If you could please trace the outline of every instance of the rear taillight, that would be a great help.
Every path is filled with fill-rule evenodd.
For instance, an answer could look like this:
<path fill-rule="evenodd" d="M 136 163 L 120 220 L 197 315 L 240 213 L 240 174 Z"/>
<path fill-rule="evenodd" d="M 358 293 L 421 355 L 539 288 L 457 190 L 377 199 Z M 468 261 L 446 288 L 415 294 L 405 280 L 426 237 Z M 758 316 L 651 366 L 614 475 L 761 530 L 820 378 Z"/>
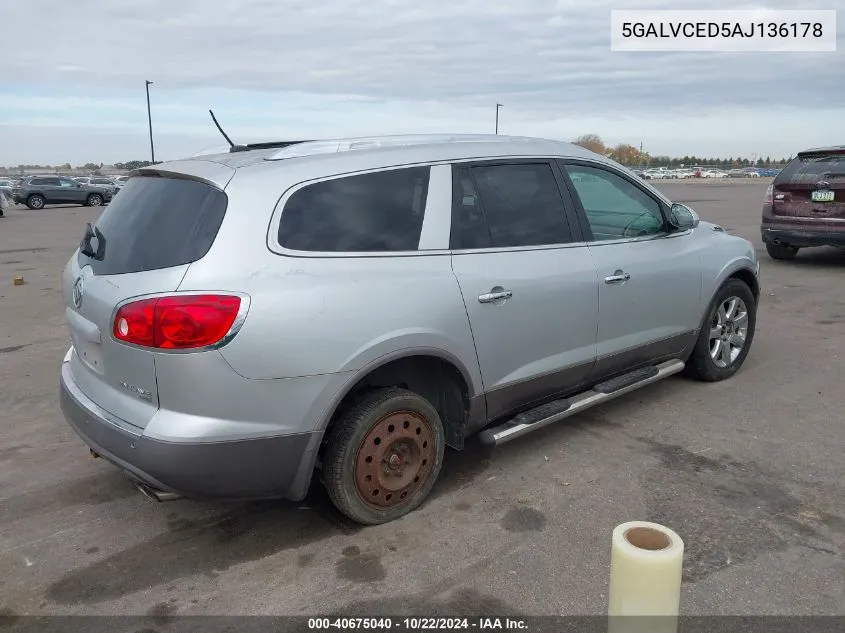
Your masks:
<path fill-rule="evenodd" d="M 773 205 L 773 195 L 774 187 L 771 183 L 767 188 L 765 193 L 764 200 L 764 204 L 769 205 Z"/>
<path fill-rule="evenodd" d="M 205 294 L 201 295 L 168 296 L 140 300 L 123 305 L 116 314 L 113 327 L 114 338 L 130 344 L 159 349 L 190 349 L 206 347 L 219 343 L 230 331 L 238 315 L 242 300 L 238 296 Z"/>

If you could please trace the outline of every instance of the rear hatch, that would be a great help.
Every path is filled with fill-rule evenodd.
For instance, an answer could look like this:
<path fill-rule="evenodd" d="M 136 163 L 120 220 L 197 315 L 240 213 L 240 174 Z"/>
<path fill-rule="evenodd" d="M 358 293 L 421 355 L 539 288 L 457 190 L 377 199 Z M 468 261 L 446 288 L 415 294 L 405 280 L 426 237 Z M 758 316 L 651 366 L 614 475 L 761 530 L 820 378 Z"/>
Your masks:
<path fill-rule="evenodd" d="M 94 224 L 87 226 L 79 249 L 67 264 L 63 276 L 63 289 L 67 322 L 74 347 L 70 370 L 79 389 L 107 412 L 138 428 L 144 428 L 159 406 L 154 351 L 117 341 L 113 334 L 116 309 L 128 300 L 146 295 L 171 292 L 177 289 L 191 263 L 204 257 L 216 237 L 227 208 L 227 197 L 222 190 L 210 184 L 190 179 L 147 175 L 132 178 Z"/>
<path fill-rule="evenodd" d="M 779 173 L 773 182 L 772 189 L 772 206 L 774 215 L 822 221 L 828 220 L 845 219 L 845 147 L 802 152 Z"/>

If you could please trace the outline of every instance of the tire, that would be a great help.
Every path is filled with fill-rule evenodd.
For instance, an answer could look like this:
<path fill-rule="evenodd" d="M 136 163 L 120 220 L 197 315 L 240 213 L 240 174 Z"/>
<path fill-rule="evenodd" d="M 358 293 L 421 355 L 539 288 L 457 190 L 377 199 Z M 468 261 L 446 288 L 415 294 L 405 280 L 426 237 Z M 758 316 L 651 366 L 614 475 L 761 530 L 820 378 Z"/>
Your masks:
<path fill-rule="evenodd" d="M 741 280 L 732 278 L 726 281 L 720 288 L 709 305 L 695 346 L 685 368 L 685 373 L 692 378 L 706 382 L 714 382 L 724 380 L 734 375 L 744 363 L 753 341 L 756 325 L 757 304 L 751 289 Z M 745 324 L 741 347 L 736 345 L 739 339 L 734 333 L 738 328 L 742 333 L 742 319 L 738 318 L 743 312 L 742 307 L 744 303 Z M 730 309 L 733 300 L 738 300 L 737 309 L 731 319 Z M 721 354 L 727 343 L 729 356 Z M 726 322 L 724 311 L 729 317 Z"/>
<path fill-rule="evenodd" d="M 429 494 L 441 470 L 445 449 L 445 434 L 438 413 L 426 399 L 408 390 L 392 387 L 370 391 L 344 411 L 330 431 L 322 466 L 322 479 L 330 498 L 339 511 L 356 522 L 367 525 L 387 523 L 408 514 L 419 506 Z M 383 441 L 382 437 L 392 435 L 395 439 Z"/>
<path fill-rule="evenodd" d="M 767 243 L 765 246 L 770 257 L 777 260 L 789 260 L 794 259 L 798 252 L 799 248 L 784 244 L 773 244 Z"/>
<path fill-rule="evenodd" d="M 90 194 L 86 200 L 85 206 L 96 207 L 100 207 L 103 203 L 103 197 L 99 194 Z"/>
<path fill-rule="evenodd" d="M 29 208 L 34 210 L 38 210 L 44 208 L 46 202 L 44 197 L 39 194 L 36 194 L 29 196 L 26 203 Z"/>

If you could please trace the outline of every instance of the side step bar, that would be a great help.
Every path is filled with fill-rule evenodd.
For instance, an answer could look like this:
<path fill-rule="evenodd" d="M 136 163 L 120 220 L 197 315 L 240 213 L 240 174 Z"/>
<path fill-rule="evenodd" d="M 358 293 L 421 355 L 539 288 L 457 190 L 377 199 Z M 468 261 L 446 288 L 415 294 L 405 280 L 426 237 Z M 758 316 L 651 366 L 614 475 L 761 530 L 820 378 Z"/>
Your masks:
<path fill-rule="evenodd" d="M 505 423 L 486 429 L 479 434 L 480 442 L 489 445 L 499 445 L 574 415 L 592 407 L 620 396 L 678 373 L 684 369 L 685 363 L 679 360 L 671 360 L 661 364 L 645 367 L 599 384 L 589 390 L 576 395 L 570 398 L 557 400 L 540 406 L 520 414 Z"/>

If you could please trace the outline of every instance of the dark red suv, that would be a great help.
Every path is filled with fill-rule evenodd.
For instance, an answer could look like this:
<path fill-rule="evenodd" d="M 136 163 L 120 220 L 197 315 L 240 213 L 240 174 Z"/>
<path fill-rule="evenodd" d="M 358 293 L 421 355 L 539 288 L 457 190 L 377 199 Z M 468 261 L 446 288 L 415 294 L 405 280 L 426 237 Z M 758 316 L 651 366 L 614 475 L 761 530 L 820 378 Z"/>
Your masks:
<path fill-rule="evenodd" d="M 766 191 L 761 226 L 762 239 L 770 256 L 775 259 L 793 259 L 800 248 L 819 246 L 836 246 L 845 249 L 845 145 L 802 151 L 780 172 Z"/>

